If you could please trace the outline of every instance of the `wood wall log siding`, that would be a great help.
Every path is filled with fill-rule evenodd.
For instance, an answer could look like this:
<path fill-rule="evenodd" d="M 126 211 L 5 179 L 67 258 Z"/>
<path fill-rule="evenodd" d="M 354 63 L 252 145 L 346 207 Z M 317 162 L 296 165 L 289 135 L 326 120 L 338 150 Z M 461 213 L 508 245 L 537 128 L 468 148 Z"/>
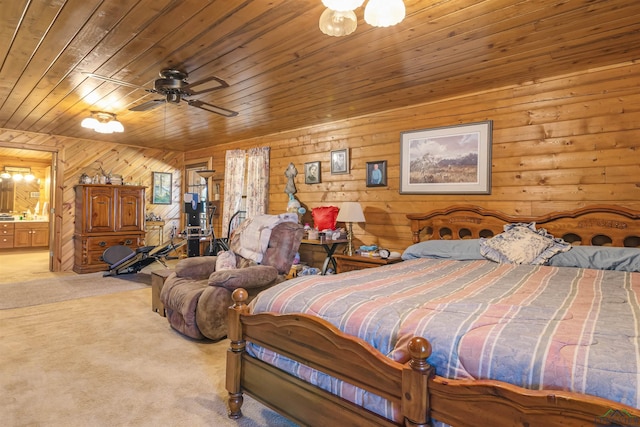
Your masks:
<path fill-rule="evenodd" d="M 58 184 L 63 203 L 59 210 L 62 227 L 57 237 L 61 270 L 71 270 L 73 259 L 74 187 L 81 173 L 94 174 L 98 166 L 124 175 L 125 180 L 150 186 L 152 170 L 174 173 L 173 205 L 147 205 L 147 209 L 168 219 L 180 229 L 181 172 L 184 163 L 210 157 L 218 179 L 224 177 L 225 150 L 271 146 L 270 213 L 286 210 L 287 196 L 284 192 L 286 167 L 292 160 L 298 169 L 296 196 L 307 209 L 355 199 L 363 204 L 367 223 L 354 226 L 357 241 L 402 251 L 412 242 L 406 214 L 442 208 L 454 203 L 470 203 L 515 214 L 535 215 L 601 202 L 616 203 L 640 210 L 640 64 L 627 64 L 542 80 L 430 103 L 255 138 L 186 153 L 141 148 L 60 136 L 0 129 L 0 147 L 57 151 L 63 175 Z M 399 195 L 399 138 L 402 131 L 493 119 L 492 195 Z M 388 186 L 382 188 L 365 186 L 365 163 L 376 160 L 388 160 Z M 351 167 L 348 175 L 330 175 L 330 151 L 342 148 L 350 149 Z M 322 183 L 310 185 L 304 184 L 304 162 L 321 161 Z M 322 252 L 303 247 L 302 254 L 316 264 L 323 258 Z M 166 238 L 172 227 L 169 222 L 165 228 Z M 215 229 L 220 230 L 220 217 Z"/>
<path fill-rule="evenodd" d="M 143 148 L 87 140 L 2 129 L 0 129 L 0 153 L 5 146 L 14 149 L 46 149 L 53 152 L 58 152 L 58 164 L 63 173 L 56 188 L 60 198 L 60 204 L 56 217 L 60 218 L 61 226 L 52 243 L 55 255 L 54 266 L 61 271 L 72 271 L 74 255 L 73 239 L 75 214 L 74 202 L 75 198 L 75 185 L 79 183 L 80 174 L 85 173 L 92 177 L 102 168 L 106 171 L 122 175 L 126 183 L 139 183 L 146 186 L 146 213 L 153 213 L 165 219 L 166 223 L 164 230 L 166 241 L 169 237 L 173 227 L 181 230 L 180 207 L 184 153 Z M 152 171 L 172 172 L 173 182 L 172 195 L 173 203 L 169 205 L 151 205 Z"/>
<path fill-rule="evenodd" d="M 353 226 L 357 241 L 401 251 L 411 244 L 411 235 L 406 214 L 442 208 L 455 203 L 469 203 L 514 214 L 536 215 L 598 203 L 616 203 L 640 210 L 640 64 L 627 63 L 617 66 L 557 77 L 441 101 L 261 137 L 186 153 L 186 159 L 211 156 L 218 177 L 224 177 L 224 154 L 226 149 L 246 149 L 258 146 L 271 146 L 270 202 L 269 213 L 285 211 L 287 202 L 284 171 L 291 160 L 298 169 L 296 196 L 307 209 L 318 206 L 339 205 L 343 201 L 361 201 L 367 222 Z M 474 122 L 493 119 L 492 172 L 492 195 L 399 195 L 400 132 L 405 131 Z M 366 161 L 387 160 L 388 188 L 365 187 Z M 330 150 L 349 148 L 351 164 L 349 175 L 330 175 Z M 304 184 L 304 162 L 321 161 L 322 183 L 310 185 Z M 302 246 L 302 258 L 316 262 L 322 258 L 322 253 Z M 304 220 L 311 222 L 310 214 Z"/>

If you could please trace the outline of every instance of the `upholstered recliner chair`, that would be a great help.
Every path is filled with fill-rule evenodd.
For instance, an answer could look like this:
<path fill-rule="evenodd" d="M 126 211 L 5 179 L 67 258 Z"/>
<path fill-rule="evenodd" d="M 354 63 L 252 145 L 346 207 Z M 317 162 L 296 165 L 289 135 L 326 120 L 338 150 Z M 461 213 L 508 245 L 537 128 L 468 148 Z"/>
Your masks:
<path fill-rule="evenodd" d="M 261 291 L 284 280 L 290 269 L 303 237 L 303 228 L 297 221 L 297 215 L 283 214 L 281 215 L 261 215 L 245 220 L 234 232 L 229 241 L 230 251 L 220 253 L 216 256 L 193 257 L 180 260 L 177 264 L 174 272 L 166 280 L 161 292 L 160 298 L 164 305 L 167 318 L 172 328 L 185 335 L 195 339 L 205 339 L 220 340 L 227 335 L 227 308 L 232 304 L 231 293 L 239 287 L 247 289 L 251 298 Z"/>

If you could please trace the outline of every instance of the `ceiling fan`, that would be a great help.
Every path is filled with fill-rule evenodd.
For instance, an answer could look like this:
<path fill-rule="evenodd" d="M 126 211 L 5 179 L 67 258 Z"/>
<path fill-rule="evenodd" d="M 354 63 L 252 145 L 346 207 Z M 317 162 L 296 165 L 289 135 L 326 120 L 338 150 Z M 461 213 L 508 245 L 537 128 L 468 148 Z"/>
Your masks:
<path fill-rule="evenodd" d="M 90 77 L 113 83 L 138 89 L 144 90 L 150 93 L 156 93 L 164 96 L 164 98 L 151 100 L 131 108 L 130 111 L 145 111 L 150 110 L 166 103 L 172 103 L 176 104 L 182 101 L 186 102 L 188 105 L 221 115 L 227 117 L 233 117 L 238 115 L 238 112 L 221 107 L 199 100 L 187 99 L 187 97 L 196 96 L 205 93 L 224 88 L 229 87 L 227 82 L 215 76 L 211 76 L 192 83 L 187 82 L 188 73 L 180 70 L 172 69 L 164 69 L 159 72 L 160 78 L 155 80 L 153 88 L 148 88 L 131 83 L 92 73 L 85 72 L 84 74 Z"/>

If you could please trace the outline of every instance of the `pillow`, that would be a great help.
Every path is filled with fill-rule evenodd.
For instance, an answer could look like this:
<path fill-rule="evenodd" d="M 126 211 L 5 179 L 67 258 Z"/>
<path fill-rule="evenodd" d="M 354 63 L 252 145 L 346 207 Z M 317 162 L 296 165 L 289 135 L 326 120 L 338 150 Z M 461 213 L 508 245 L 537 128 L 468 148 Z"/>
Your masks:
<path fill-rule="evenodd" d="M 480 252 L 480 239 L 467 239 L 465 240 L 429 240 L 415 244 L 409 247 L 403 252 L 402 257 L 405 260 L 419 258 L 429 258 L 448 259 L 464 261 L 469 260 L 480 260 L 485 259 Z"/>
<path fill-rule="evenodd" d="M 504 225 L 504 232 L 488 239 L 481 239 L 480 246 L 480 253 L 486 258 L 493 261 L 502 263 L 523 264 L 529 264 L 536 265 L 543 264 L 550 258 L 557 253 L 569 250 L 572 247 L 561 239 L 555 238 L 544 229 L 536 230 L 535 223 L 516 223 Z"/>
<path fill-rule="evenodd" d="M 563 267 L 571 267 L 634 272 L 640 272 L 640 248 L 613 247 L 593 246 L 573 246 L 570 250 L 566 252 L 556 254 L 548 260 L 547 265 Z"/>
<path fill-rule="evenodd" d="M 339 208 L 332 206 L 327 206 L 325 207 L 318 207 L 312 209 L 312 215 L 314 223 L 315 228 L 320 231 L 326 230 L 328 229 L 333 230 L 335 229 L 337 216 L 338 216 Z"/>
<path fill-rule="evenodd" d="M 216 265 L 215 271 L 227 270 L 236 268 L 236 258 L 235 254 L 231 251 L 222 251 L 217 254 Z"/>

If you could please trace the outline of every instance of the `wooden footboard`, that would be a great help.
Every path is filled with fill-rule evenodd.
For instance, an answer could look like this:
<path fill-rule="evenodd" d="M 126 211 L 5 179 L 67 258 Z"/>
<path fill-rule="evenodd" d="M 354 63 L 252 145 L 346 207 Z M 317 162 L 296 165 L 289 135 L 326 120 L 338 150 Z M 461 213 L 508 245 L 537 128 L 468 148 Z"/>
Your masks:
<path fill-rule="evenodd" d="M 230 328 L 228 333 L 231 343 L 227 356 L 227 371 L 226 386 L 229 393 L 229 417 L 236 418 L 241 417 L 242 393 L 245 392 L 261 402 L 298 423 L 306 425 L 376 425 L 389 426 L 398 424 L 377 415 L 332 394 L 304 382 L 248 355 L 245 351 L 246 340 L 252 342 L 380 396 L 391 401 L 402 405 L 407 424 L 416 426 L 427 425 L 428 409 L 426 390 L 427 379 L 433 375 L 433 370 L 425 361 L 432 352 L 428 341 L 419 338 L 412 341 L 411 348 L 412 361 L 404 366 L 382 355 L 368 344 L 345 334 L 324 320 L 306 315 L 278 315 L 266 314 L 248 315 L 247 292 L 239 288 L 233 295 L 235 305 L 229 309 Z"/>
<path fill-rule="evenodd" d="M 433 368 L 425 362 L 431 353 L 431 346 L 425 339 L 418 337 L 411 339 L 409 346 L 410 361 L 403 365 L 386 358 L 366 343 L 356 338 L 346 335 L 324 320 L 305 315 L 248 314 L 247 292 L 240 288 L 233 293 L 234 305 L 229 310 L 229 329 L 230 347 L 227 354 L 227 368 L 226 387 L 229 393 L 228 407 L 230 418 L 241 418 L 242 395 L 246 393 L 295 422 L 304 425 L 389 426 L 393 425 L 422 426 L 430 425 L 431 418 L 456 426 L 608 426 L 640 426 L 640 410 L 600 398 L 570 392 L 529 390 L 496 381 L 450 380 L 434 375 Z M 247 354 L 245 348 L 247 340 L 399 404 L 404 421 L 393 422 L 294 377 Z"/>

